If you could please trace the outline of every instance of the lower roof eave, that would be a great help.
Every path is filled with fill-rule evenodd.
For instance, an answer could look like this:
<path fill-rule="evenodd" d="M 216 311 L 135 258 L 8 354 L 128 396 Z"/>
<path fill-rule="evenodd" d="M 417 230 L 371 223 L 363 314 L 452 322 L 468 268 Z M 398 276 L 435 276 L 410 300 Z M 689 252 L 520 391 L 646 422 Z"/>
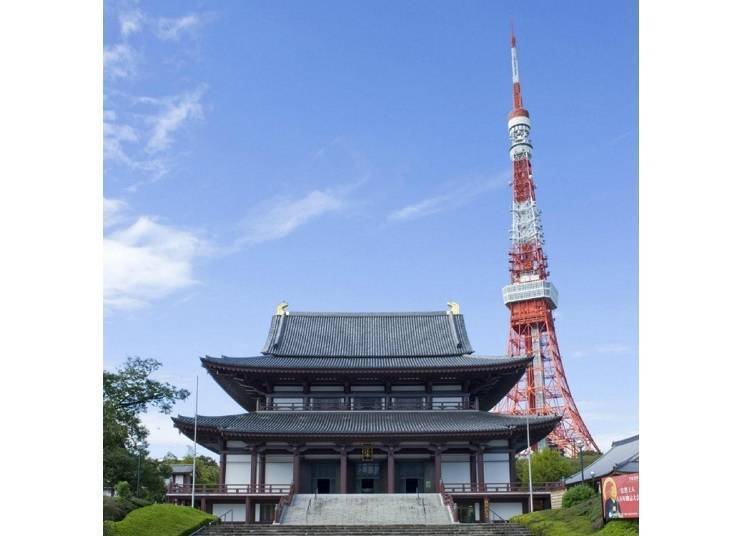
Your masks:
<path fill-rule="evenodd" d="M 409 431 L 377 432 L 370 433 L 356 432 L 330 432 L 320 431 L 313 433 L 303 433 L 291 431 L 280 433 L 258 432 L 244 432 L 240 430 L 224 429 L 213 426 L 202 426 L 198 425 L 197 429 L 201 445 L 216 453 L 216 449 L 210 446 L 213 442 L 201 441 L 200 436 L 228 440 L 236 439 L 241 440 L 251 439 L 257 442 L 280 442 L 299 443 L 312 440 L 339 442 L 343 440 L 351 442 L 427 441 L 442 441 L 459 439 L 480 440 L 508 439 L 510 448 L 517 452 L 527 448 L 525 426 L 510 426 L 506 428 L 491 430 L 447 431 L 413 432 Z M 555 427 L 561 418 L 552 416 L 528 427 L 532 445 L 547 436 Z M 182 418 L 173 418 L 175 427 L 190 438 L 194 431 L 193 422 Z"/>

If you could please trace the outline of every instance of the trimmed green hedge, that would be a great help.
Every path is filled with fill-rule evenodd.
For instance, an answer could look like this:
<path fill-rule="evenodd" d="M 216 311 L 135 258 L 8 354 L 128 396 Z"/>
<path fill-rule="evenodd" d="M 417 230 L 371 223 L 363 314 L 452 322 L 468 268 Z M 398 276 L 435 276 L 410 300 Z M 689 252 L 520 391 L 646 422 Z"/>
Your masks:
<path fill-rule="evenodd" d="M 111 497 L 105 496 L 103 499 L 103 520 L 120 521 L 130 512 L 138 508 L 150 505 L 152 502 L 144 499 L 132 498 L 126 499 L 122 497 Z"/>
<path fill-rule="evenodd" d="M 589 535 L 604 536 L 638 536 L 638 520 L 617 520 L 611 521 L 602 528 L 601 515 L 600 496 L 596 495 L 591 498 L 573 505 L 568 508 L 553 509 L 534 512 L 513 517 L 511 521 L 525 526 L 530 529 L 533 536 L 585 536 Z"/>
<path fill-rule="evenodd" d="M 565 491 L 562 500 L 562 508 L 568 508 L 576 504 L 589 500 L 598 494 L 589 486 L 585 484 L 575 486 Z"/>
<path fill-rule="evenodd" d="M 104 521 L 104 536 L 187 536 L 216 517 L 193 508 L 168 504 L 155 504 L 132 511 L 121 521 Z"/>

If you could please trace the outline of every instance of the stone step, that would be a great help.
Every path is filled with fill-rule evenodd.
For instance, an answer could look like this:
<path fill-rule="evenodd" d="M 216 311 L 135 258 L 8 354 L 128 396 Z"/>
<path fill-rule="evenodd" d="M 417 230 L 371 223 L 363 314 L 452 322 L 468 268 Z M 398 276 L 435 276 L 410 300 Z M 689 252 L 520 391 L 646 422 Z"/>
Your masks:
<path fill-rule="evenodd" d="M 424 535 L 437 536 L 459 535 L 470 536 L 531 536 L 530 530 L 517 524 L 507 523 L 501 524 L 478 524 L 426 525 L 373 525 L 369 526 L 359 525 L 329 525 L 307 526 L 283 525 L 239 525 L 223 524 L 211 526 L 200 533 L 205 536 L 342 536 L 346 535 L 389 536 L 420 536 Z"/>
<path fill-rule="evenodd" d="M 323 495 L 297 494 L 284 510 L 281 525 L 296 525 L 309 526 L 325 525 L 329 526 L 342 525 L 440 525 L 451 524 L 452 518 L 449 510 L 443 503 L 440 494 L 375 494 L 371 495 L 355 494 L 329 494 Z"/>

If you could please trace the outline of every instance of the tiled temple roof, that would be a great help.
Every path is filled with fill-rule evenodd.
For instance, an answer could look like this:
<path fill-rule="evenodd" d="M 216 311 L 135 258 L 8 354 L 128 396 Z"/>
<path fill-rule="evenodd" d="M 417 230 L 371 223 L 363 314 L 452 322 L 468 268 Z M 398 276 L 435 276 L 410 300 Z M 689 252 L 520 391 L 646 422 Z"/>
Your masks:
<path fill-rule="evenodd" d="M 584 468 L 584 480 L 597 479 L 614 472 L 621 473 L 633 473 L 639 471 L 639 434 L 625 439 L 613 442 L 610 450 L 606 452 L 592 463 Z M 566 485 L 571 485 L 581 481 L 581 472 L 576 472 L 565 480 Z"/>
<path fill-rule="evenodd" d="M 265 355 L 293 357 L 428 357 L 457 356 L 473 353 L 465 327 L 463 315 L 438 312 L 381 313 L 329 313 L 295 312 L 273 316 L 267 339 L 261 353 Z"/>
<path fill-rule="evenodd" d="M 480 411 L 327 411 L 313 412 L 266 411 L 224 416 L 198 416 L 198 427 L 204 430 L 224 433 L 229 436 L 248 434 L 260 436 L 307 436 L 322 437 L 345 436 L 378 436 L 462 434 L 495 434 L 506 436 L 522 429 L 525 433 L 526 417 L 496 414 Z M 559 421 L 558 416 L 531 416 L 529 421 L 533 442 L 547 435 Z M 194 418 L 187 416 L 173 417 L 174 425 L 188 435 L 192 433 Z"/>

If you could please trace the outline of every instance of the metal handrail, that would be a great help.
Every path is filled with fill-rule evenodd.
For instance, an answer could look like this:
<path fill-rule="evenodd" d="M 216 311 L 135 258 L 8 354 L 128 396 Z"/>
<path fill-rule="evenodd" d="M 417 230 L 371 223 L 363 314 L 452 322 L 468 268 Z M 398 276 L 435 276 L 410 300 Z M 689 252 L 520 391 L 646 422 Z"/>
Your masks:
<path fill-rule="evenodd" d="M 212 520 L 208 523 L 199 527 L 196 531 L 192 532 L 189 536 L 194 536 L 199 534 L 207 528 L 213 525 L 218 523 L 222 523 L 226 522 L 225 517 L 229 514 L 231 514 L 231 522 L 233 522 L 233 508 L 225 512 L 221 515 Z"/>
<path fill-rule="evenodd" d="M 307 507 L 306 509 L 305 520 L 306 524 L 308 524 L 308 520 L 309 512 L 313 500 L 317 498 L 317 491 L 308 501 Z"/>
<path fill-rule="evenodd" d="M 501 516 L 501 515 L 496 513 L 495 511 L 490 508 L 488 508 L 489 511 L 491 515 L 490 518 L 489 522 L 492 523 L 498 522 L 502 523 L 506 523 L 510 522 Z M 492 518 L 493 515 L 497 517 L 498 519 L 497 521 Z"/>

